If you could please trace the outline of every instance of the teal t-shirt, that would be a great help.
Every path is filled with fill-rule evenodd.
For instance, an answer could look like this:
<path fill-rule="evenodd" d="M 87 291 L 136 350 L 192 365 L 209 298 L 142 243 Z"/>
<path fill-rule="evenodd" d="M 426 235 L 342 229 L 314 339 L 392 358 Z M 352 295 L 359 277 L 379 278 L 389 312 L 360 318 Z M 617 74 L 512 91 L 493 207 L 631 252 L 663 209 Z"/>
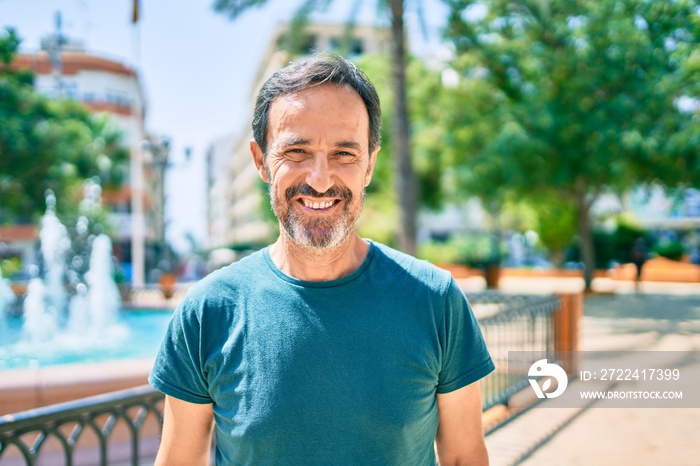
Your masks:
<path fill-rule="evenodd" d="M 307 282 L 287 276 L 273 264 L 267 248 L 209 275 L 190 290 L 172 319 L 149 380 L 156 389 L 176 398 L 194 403 L 212 403 L 215 415 L 216 455 L 218 465 L 307 465 L 328 464 L 435 465 L 433 443 L 438 423 L 436 394 L 457 390 L 487 375 L 495 369 L 470 306 L 448 272 L 372 241 L 366 260 L 356 271 L 335 281 Z"/>

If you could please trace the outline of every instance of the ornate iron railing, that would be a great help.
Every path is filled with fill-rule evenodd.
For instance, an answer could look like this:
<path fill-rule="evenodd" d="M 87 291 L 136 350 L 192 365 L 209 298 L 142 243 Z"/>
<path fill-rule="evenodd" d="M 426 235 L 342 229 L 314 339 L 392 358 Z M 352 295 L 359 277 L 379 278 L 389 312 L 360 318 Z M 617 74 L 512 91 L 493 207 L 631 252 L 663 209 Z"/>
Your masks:
<path fill-rule="evenodd" d="M 141 457 L 154 455 L 159 439 L 161 427 L 163 394 L 146 385 L 120 391 L 40 408 L 0 417 L 0 462 L 3 466 L 22 465 L 64 465 L 68 466 L 122 464 L 138 465 Z"/>
<path fill-rule="evenodd" d="M 554 295 L 542 296 L 510 295 L 494 291 L 466 294 L 476 315 L 487 345 L 497 369 L 481 381 L 484 410 L 498 404 L 506 403 L 511 396 L 528 385 L 527 370 L 521 371 L 515 376 L 516 371 L 508 369 L 508 351 L 533 351 L 552 359 L 555 352 L 555 341 L 553 319 L 553 312 L 561 307 L 560 299 Z"/>

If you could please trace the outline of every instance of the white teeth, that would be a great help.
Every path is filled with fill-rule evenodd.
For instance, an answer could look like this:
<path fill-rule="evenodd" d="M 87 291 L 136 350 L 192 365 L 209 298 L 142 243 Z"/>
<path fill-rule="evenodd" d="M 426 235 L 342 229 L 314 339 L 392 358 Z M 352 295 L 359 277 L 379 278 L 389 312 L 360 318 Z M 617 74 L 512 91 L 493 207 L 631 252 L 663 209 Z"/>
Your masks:
<path fill-rule="evenodd" d="M 308 208 L 319 210 L 328 208 L 333 205 L 334 201 L 318 202 L 312 202 L 305 200 L 303 200 L 304 205 Z"/>

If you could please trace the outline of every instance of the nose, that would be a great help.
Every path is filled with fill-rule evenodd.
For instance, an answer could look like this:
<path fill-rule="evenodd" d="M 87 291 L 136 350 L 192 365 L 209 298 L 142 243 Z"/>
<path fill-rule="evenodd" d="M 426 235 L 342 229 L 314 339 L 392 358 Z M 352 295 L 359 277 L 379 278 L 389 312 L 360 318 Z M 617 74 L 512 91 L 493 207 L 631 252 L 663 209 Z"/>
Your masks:
<path fill-rule="evenodd" d="M 316 154 L 313 159 L 305 180 L 307 184 L 319 193 L 323 193 L 330 189 L 333 184 L 333 176 L 329 162 L 325 154 Z"/>

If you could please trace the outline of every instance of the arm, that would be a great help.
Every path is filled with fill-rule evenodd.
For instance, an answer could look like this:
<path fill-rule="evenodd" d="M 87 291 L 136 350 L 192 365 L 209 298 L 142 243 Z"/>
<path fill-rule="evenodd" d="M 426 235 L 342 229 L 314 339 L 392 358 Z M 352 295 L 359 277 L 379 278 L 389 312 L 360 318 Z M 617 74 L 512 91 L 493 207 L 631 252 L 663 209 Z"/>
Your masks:
<path fill-rule="evenodd" d="M 436 450 L 440 466 L 488 465 L 488 456 L 484 441 L 482 422 L 482 406 L 480 385 L 478 381 L 467 386 L 449 393 L 437 394 L 439 421 L 436 439 Z"/>
<path fill-rule="evenodd" d="M 209 459 L 213 421 L 213 415 L 212 404 L 198 404 L 186 402 L 166 395 L 164 410 L 163 430 L 161 442 L 154 466 L 203 465 L 209 465 Z"/>

